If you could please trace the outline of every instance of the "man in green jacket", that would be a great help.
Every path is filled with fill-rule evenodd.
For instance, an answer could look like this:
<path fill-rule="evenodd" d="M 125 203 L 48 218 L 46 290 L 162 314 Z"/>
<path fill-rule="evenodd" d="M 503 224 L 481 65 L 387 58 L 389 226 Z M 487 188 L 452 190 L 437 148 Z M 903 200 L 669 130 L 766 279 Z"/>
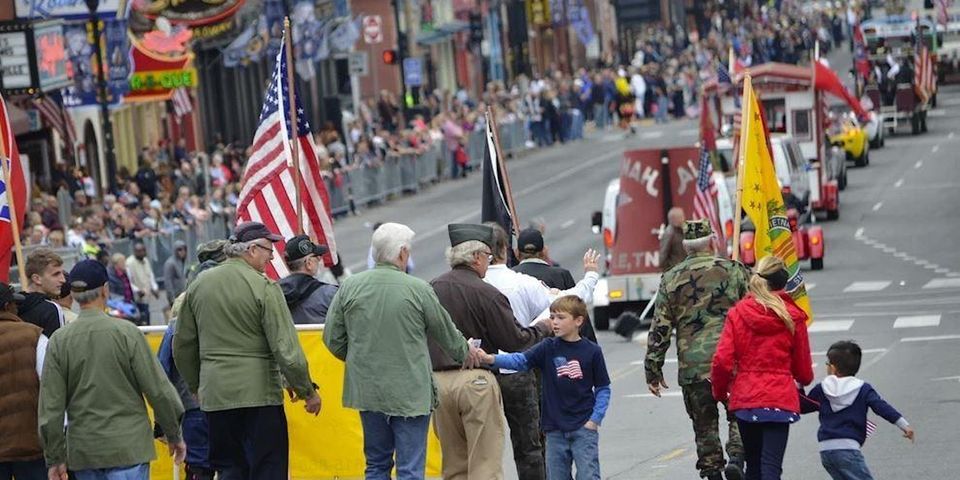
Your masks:
<path fill-rule="evenodd" d="M 173 354 L 176 366 L 191 392 L 198 394 L 201 409 L 206 413 L 209 425 L 210 463 L 213 468 L 237 471 L 244 479 L 287 480 L 289 446 L 286 419 L 283 408 L 283 377 L 298 399 L 306 399 L 306 411 L 313 414 L 319 413 L 322 404 L 309 374 L 308 365 L 282 292 L 276 283 L 264 276 L 265 267 L 274 257 L 273 243 L 283 239 L 261 223 L 247 222 L 237 226 L 224 250 L 228 260 L 200 274 L 188 287 L 180 310 L 173 342 Z"/>
<path fill-rule="evenodd" d="M 76 321 L 62 328 L 49 340 L 40 382 L 39 419 L 40 437 L 51 479 L 66 480 L 68 467 L 78 480 L 149 479 L 149 461 L 156 457 L 153 440 L 153 429 L 144 402 L 144 396 L 149 401 L 158 422 L 166 433 L 166 441 L 177 464 L 183 462 L 186 446 L 181 438 L 180 419 L 184 410 L 176 391 L 167 379 L 142 334 L 131 322 L 107 316 L 104 312 L 109 294 L 106 268 L 96 260 L 83 260 L 70 271 L 71 289 L 82 310 Z"/>
<path fill-rule="evenodd" d="M 372 255 L 376 262 L 376 268 L 349 277 L 342 283 L 328 311 L 324 334 L 325 343 L 334 356 L 346 362 L 342 405 L 359 410 L 363 430 L 366 464 L 365 479 L 389 480 L 396 456 L 397 479 L 423 479 L 430 414 L 438 403 L 431 373 L 428 338 L 459 362 L 470 366 L 470 353 L 478 353 L 457 329 L 431 287 L 424 281 L 405 273 L 414 232 L 407 226 L 395 223 L 384 223 L 372 235 Z"/>

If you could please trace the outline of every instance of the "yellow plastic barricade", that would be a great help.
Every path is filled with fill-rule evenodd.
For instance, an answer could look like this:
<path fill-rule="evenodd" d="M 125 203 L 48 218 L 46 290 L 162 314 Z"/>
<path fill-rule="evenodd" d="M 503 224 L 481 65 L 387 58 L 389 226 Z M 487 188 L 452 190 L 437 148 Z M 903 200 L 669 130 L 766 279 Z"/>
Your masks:
<path fill-rule="evenodd" d="M 308 327 L 298 326 L 299 339 L 308 360 L 313 380 L 320 386 L 320 393 L 323 403 L 321 413 L 316 418 L 304 411 L 302 402 L 292 403 L 285 397 L 285 410 L 288 422 L 290 446 L 290 473 L 292 479 L 301 480 L 326 479 L 362 479 L 365 467 L 362 430 L 358 411 L 342 407 L 342 392 L 344 372 L 344 364 L 330 354 L 322 340 L 322 327 Z M 174 479 L 174 470 L 166 445 L 158 441 L 156 445 L 158 459 L 151 464 L 151 478 L 155 480 Z M 431 428 L 429 432 L 426 466 L 426 476 L 439 478 L 441 474 L 441 458 L 439 442 Z M 142 327 L 151 348 L 156 352 L 160 345 L 165 327 Z M 181 469 L 178 478 L 185 478 Z"/>

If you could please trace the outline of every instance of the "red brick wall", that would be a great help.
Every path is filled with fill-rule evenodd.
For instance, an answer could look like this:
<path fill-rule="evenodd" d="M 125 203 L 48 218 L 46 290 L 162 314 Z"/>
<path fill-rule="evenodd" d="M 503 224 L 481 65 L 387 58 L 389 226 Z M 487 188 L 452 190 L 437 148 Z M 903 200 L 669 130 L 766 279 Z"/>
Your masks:
<path fill-rule="evenodd" d="M 15 14 L 14 0 L 0 0 L 0 21 L 14 20 Z"/>
<path fill-rule="evenodd" d="M 395 93 L 402 102 L 399 65 L 384 65 L 382 58 L 382 51 L 397 48 L 396 26 L 393 11 L 392 2 L 384 0 L 351 0 L 351 9 L 355 12 L 362 12 L 366 15 L 380 15 L 382 20 L 383 39 L 381 43 L 370 45 L 366 44 L 362 34 L 356 45 L 357 51 L 367 51 L 369 60 L 369 70 L 368 75 L 360 77 L 360 84 L 361 98 L 365 99 L 378 96 L 380 90 L 387 90 Z"/>

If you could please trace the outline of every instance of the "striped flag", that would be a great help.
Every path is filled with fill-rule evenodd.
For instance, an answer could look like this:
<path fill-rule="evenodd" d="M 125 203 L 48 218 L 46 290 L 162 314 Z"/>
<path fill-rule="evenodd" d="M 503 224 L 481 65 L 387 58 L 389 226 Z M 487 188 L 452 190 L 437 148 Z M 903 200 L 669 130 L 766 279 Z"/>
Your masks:
<path fill-rule="evenodd" d="M 558 378 L 566 376 L 572 380 L 582 379 L 583 376 L 580 364 L 578 360 L 572 360 L 563 362 L 565 359 L 563 357 L 554 359 L 554 361 L 561 364 L 556 366 L 557 376 Z"/>
<path fill-rule="evenodd" d="M 177 121 L 179 121 L 182 116 L 192 112 L 192 101 L 189 93 L 185 87 L 178 87 L 172 92 L 171 101 Z"/>
<path fill-rule="evenodd" d="M 703 219 L 708 219 L 715 234 L 714 239 L 714 246 L 717 252 L 726 252 L 720 247 L 726 243 L 722 240 L 723 233 L 719 218 L 715 199 L 718 193 L 717 187 L 713 178 L 713 169 L 711 157 L 716 148 L 715 134 L 706 96 L 702 96 L 701 105 L 700 130 L 701 138 L 701 151 L 696 194 L 694 200 L 694 218 Z"/>
<path fill-rule="evenodd" d="M 0 162 L 4 162 L 3 166 L 4 170 L 9 169 L 11 191 L 18 218 L 23 218 L 27 199 L 27 184 L 21 163 L 9 115 L 2 95 L 0 95 Z M 14 242 L 14 233 L 12 228 L 10 207 L 6 193 L 6 179 L 0 176 L 0 266 L 0 281 L 9 282 L 9 268 Z"/>
<path fill-rule="evenodd" d="M 291 141 L 297 141 L 299 146 L 300 186 L 303 215 L 302 222 L 303 231 L 316 242 L 327 245 L 330 251 L 324 255 L 325 265 L 332 266 L 337 257 L 327 189 L 321 177 L 321 171 L 311 130 L 298 94 L 296 108 L 297 113 L 296 136 L 291 133 L 292 128 L 289 116 L 288 77 L 285 42 L 281 42 L 271 82 L 266 91 L 259 123 L 245 170 L 237 210 L 237 222 L 258 221 L 288 239 L 298 234 L 297 221 L 297 191 L 292 170 L 293 160 Z M 283 242 L 274 243 L 276 253 L 272 261 L 267 265 L 266 272 L 270 278 L 277 279 L 287 275 L 288 271 L 283 258 Z"/>
<path fill-rule="evenodd" d="M 61 139 L 70 147 L 71 153 L 77 142 L 76 132 L 73 123 L 69 118 L 62 104 L 48 94 L 37 98 L 33 99 L 33 105 L 38 111 L 44 123 L 57 132 Z"/>
<path fill-rule="evenodd" d="M 876 431 L 876 427 L 877 428 L 876 424 L 868 419 L 866 422 L 866 435 L 868 438 L 873 435 Z"/>
<path fill-rule="evenodd" d="M 923 33 L 918 22 L 915 31 L 914 60 L 915 58 L 914 73 L 915 73 L 914 82 L 915 90 L 917 94 L 923 101 L 927 101 L 933 94 L 935 90 L 933 64 L 929 49 L 923 41 Z"/>

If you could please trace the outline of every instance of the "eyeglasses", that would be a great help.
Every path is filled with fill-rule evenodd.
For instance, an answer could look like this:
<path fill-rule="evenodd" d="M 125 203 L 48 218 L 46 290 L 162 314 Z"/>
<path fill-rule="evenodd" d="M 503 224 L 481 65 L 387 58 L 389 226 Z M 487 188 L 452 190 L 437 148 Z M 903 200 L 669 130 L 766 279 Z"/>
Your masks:
<path fill-rule="evenodd" d="M 254 243 L 253 242 L 253 246 L 260 248 L 266 251 L 271 253 L 273 252 L 273 248 L 269 247 L 266 247 L 260 244 Z"/>
<path fill-rule="evenodd" d="M 476 252 L 486 256 L 488 261 L 488 263 L 492 263 L 494 259 L 492 252 L 488 251 L 479 251 L 481 252 Z"/>

